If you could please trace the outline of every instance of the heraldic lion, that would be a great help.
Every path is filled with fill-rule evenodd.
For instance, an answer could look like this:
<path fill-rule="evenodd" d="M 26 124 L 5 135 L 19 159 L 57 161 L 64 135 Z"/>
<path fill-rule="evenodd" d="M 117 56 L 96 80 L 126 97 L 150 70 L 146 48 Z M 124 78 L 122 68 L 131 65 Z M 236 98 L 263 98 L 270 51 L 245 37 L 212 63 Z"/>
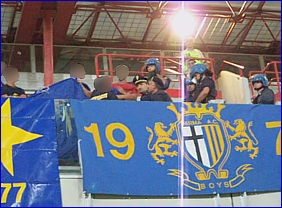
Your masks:
<path fill-rule="evenodd" d="M 173 157 L 178 155 L 177 151 L 169 152 L 169 150 L 172 146 L 173 145 L 177 145 L 178 143 L 178 139 L 174 140 L 170 138 L 173 133 L 175 128 L 175 124 L 170 124 L 170 127 L 168 131 L 163 130 L 167 128 L 162 122 L 158 122 L 156 123 L 155 124 L 154 131 L 157 138 L 156 142 L 154 143 L 152 147 L 150 147 L 153 139 L 154 138 L 154 134 L 151 128 L 147 127 L 146 128 L 146 129 L 150 134 L 148 145 L 148 149 L 151 151 L 154 151 L 151 155 L 156 162 L 162 164 L 163 166 L 165 162 L 164 157 L 167 156 Z"/>
<path fill-rule="evenodd" d="M 230 121 L 225 122 L 227 128 L 236 133 L 232 136 L 229 136 L 229 139 L 232 140 L 237 140 L 243 146 L 236 146 L 235 149 L 236 151 L 240 151 L 241 152 L 247 150 L 248 152 L 253 151 L 253 153 L 249 154 L 249 157 L 253 159 L 256 157 L 259 151 L 259 147 L 255 147 L 253 146 L 258 145 L 258 141 L 251 129 L 252 123 L 253 125 L 252 121 L 248 123 L 248 130 L 249 134 L 247 133 L 247 128 L 245 123 L 242 119 L 238 119 L 234 121 L 234 123 L 236 126 L 237 127 L 232 127 L 229 122 Z M 249 135 L 250 134 L 252 136 L 254 140 L 254 142 Z"/>

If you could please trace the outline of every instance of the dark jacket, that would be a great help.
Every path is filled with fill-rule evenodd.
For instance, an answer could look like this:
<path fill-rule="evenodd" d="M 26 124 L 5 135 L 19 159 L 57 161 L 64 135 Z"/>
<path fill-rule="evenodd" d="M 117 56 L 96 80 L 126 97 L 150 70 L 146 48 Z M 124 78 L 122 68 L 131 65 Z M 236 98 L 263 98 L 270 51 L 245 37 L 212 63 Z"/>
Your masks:
<path fill-rule="evenodd" d="M 275 103 L 274 92 L 270 89 L 267 87 L 268 88 L 264 88 L 253 101 L 253 104 L 273 104 Z"/>

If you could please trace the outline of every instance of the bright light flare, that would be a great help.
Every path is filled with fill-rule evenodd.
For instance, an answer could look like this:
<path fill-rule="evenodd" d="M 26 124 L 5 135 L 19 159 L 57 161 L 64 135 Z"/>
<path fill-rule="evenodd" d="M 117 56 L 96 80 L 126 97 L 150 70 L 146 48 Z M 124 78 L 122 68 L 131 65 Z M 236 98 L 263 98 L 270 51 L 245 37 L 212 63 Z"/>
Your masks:
<path fill-rule="evenodd" d="M 171 21 L 172 27 L 175 33 L 180 36 L 183 37 L 190 36 L 193 34 L 194 34 L 197 23 L 195 20 L 194 16 L 189 12 L 184 10 L 182 10 L 175 14 Z"/>

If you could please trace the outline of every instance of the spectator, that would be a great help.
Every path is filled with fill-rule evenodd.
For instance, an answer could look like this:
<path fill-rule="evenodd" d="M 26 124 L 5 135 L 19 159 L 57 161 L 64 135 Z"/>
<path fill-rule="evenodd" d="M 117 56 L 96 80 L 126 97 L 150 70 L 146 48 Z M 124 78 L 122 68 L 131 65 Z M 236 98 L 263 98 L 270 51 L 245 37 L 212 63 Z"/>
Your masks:
<path fill-rule="evenodd" d="M 257 91 L 258 95 L 253 99 L 252 103 L 255 104 L 275 104 L 274 93 L 271 89 L 268 88 L 268 81 L 265 75 L 261 74 L 259 74 L 252 77 L 252 83 L 255 90 Z"/>
<path fill-rule="evenodd" d="M 186 41 L 186 49 L 184 51 L 184 57 L 187 58 L 205 58 L 203 54 L 200 50 L 194 48 L 194 39 L 191 37 L 189 37 Z M 189 77 L 187 78 L 193 79 L 190 76 L 189 78 L 190 71 L 193 65 L 189 64 L 190 59 L 189 61 L 189 59 L 185 61 L 184 68 L 184 74 Z M 195 60 L 193 61 L 197 64 L 200 64 L 204 62 L 203 60 Z"/>
<path fill-rule="evenodd" d="M 146 70 L 148 73 L 147 75 L 148 79 L 149 79 L 155 76 L 162 80 L 163 84 L 164 85 L 163 90 L 167 90 L 169 88 L 171 80 L 167 77 L 160 74 L 160 63 L 158 58 L 149 58 L 151 59 L 147 59 L 145 63 Z"/>
<path fill-rule="evenodd" d="M 136 75 L 133 79 L 133 82 L 136 86 L 138 91 L 141 95 L 140 101 L 151 101 L 151 95 L 148 91 L 148 79 L 145 77 L 140 75 Z"/>
<path fill-rule="evenodd" d="M 97 78 L 94 81 L 94 86 L 95 90 L 92 92 L 91 96 L 91 100 L 118 100 L 118 98 L 111 90 L 111 81 L 110 77 L 106 76 L 101 77 Z"/>
<path fill-rule="evenodd" d="M 122 94 L 118 95 L 119 99 L 132 100 L 136 100 L 137 98 L 137 91 L 135 85 L 131 84 L 133 83 L 128 83 L 126 80 L 129 74 L 129 68 L 125 65 L 118 65 L 115 69 L 116 76 L 117 76 L 119 80 L 118 83 L 116 83 L 112 84 L 112 88 L 115 88 Z"/>
<path fill-rule="evenodd" d="M 184 102 L 193 102 L 195 101 L 195 97 L 194 94 L 195 96 L 196 83 L 197 83 L 195 79 L 191 80 L 186 79 L 185 82 L 185 97 Z"/>
<path fill-rule="evenodd" d="M 6 80 L 7 84 L 2 86 L 1 93 L 1 94 L 3 98 L 12 97 L 27 98 L 27 96 L 22 88 L 17 87 L 15 84 L 19 79 L 20 76 L 17 68 L 10 66 L 8 68 L 7 66 L 3 72 L 3 75 Z"/>
<path fill-rule="evenodd" d="M 83 79 L 85 78 L 86 73 L 84 65 L 81 63 L 77 63 L 73 65 L 70 68 L 70 77 L 74 78 L 78 79 L 77 80 L 81 85 L 85 95 L 89 98 L 91 97 L 91 90 L 89 86 L 85 83 L 83 83 Z"/>
<path fill-rule="evenodd" d="M 212 72 L 208 70 L 204 64 L 197 64 L 193 66 L 191 70 L 190 75 L 191 78 L 195 78 L 197 82 L 197 85 L 194 96 L 195 96 L 195 102 L 206 103 L 207 103 L 211 100 L 213 100 L 216 98 L 217 92 L 216 90 L 214 81 L 211 76 L 212 76 Z"/>
<path fill-rule="evenodd" d="M 1 80 L 2 78 L 3 72 L 7 66 L 7 64 L 6 63 L 2 61 L 1 66 Z M 2 83 L 2 79 L 1 82 L 1 88 L 4 84 Z"/>
<path fill-rule="evenodd" d="M 163 82 L 160 78 L 156 77 L 151 77 L 148 83 L 149 93 L 153 94 L 152 95 L 152 101 L 159 101 L 168 102 L 172 102 L 172 100 L 170 96 L 163 90 L 164 86 Z"/>

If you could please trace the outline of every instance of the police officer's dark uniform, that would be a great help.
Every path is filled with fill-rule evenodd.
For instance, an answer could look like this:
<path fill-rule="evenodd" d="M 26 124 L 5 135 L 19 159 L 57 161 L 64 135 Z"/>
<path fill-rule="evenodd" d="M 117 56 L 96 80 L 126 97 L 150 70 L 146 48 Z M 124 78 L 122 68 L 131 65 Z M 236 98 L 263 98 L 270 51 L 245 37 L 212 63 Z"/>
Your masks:
<path fill-rule="evenodd" d="M 196 64 L 191 68 L 190 77 L 193 78 L 197 72 L 201 77 L 196 87 L 194 97 L 195 100 L 191 101 L 194 102 L 195 102 L 200 94 L 206 86 L 207 87 L 209 88 L 209 92 L 205 99 L 200 103 L 207 103 L 211 100 L 214 100 L 216 97 L 217 93 L 214 80 L 212 78 L 212 72 L 209 71 L 204 64 Z M 203 75 L 205 74 L 205 76 L 203 79 Z"/>
<path fill-rule="evenodd" d="M 253 101 L 253 104 L 274 104 L 274 93 L 271 89 L 267 88 L 264 88 Z"/>
<path fill-rule="evenodd" d="M 210 90 L 209 94 L 207 96 L 204 101 L 201 102 L 203 103 L 207 103 L 211 100 L 214 100 L 216 97 L 217 93 L 214 81 L 213 80 L 211 77 L 208 76 L 203 79 L 202 79 L 200 83 L 196 86 L 195 93 L 194 97 L 193 97 L 191 102 L 194 102 L 199 95 L 205 87 L 208 87 Z"/>
<path fill-rule="evenodd" d="M 133 85 L 134 83 L 137 87 L 139 83 L 146 83 L 147 85 L 148 79 L 145 77 L 140 75 L 136 75 L 133 79 Z M 150 101 L 152 100 L 152 96 L 151 93 L 148 92 L 148 89 L 145 93 L 141 93 L 141 96 L 140 101 Z"/>
<path fill-rule="evenodd" d="M 116 97 L 115 93 L 110 90 L 110 85 L 109 87 L 105 86 L 108 84 L 107 81 L 108 77 L 100 77 L 95 79 L 94 84 L 95 89 L 92 93 L 91 96 L 91 100 L 118 100 L 117 95 Z M 109 88 L 109 90 L 105 90 L 108 88 Z"/>
<path fill-rule="evenodd" d="M 268 87 L 268 81 L 266 77 L 267 76 L 261 75 L 263 74 L 258 74 L 252 78 L 252 84 L 254 85 L 255 82 L 260 82 L 262 83 L 262 87 L 258 89 L 254 89 L 257 91 L 260 91 L 255 99 L 253 99 L 252 103 L 255 104 L 273 104 L 275 103 L 275 99 L 274 92 L 270 89 Z"/>
<path fill-rule="evenodd" d="M 191 80 L 185 80 L 184 88 L 185 90 L 185 97 L 184 102 L 194 102 L 196 100 L 195 95 L 196 83 L 195 83 Z M 195 89 L 192 91 L 186 90 L 187 86 L 188 85 L 195 85 Z"/>
<path fill-rule="evenodd" d="M 157 77 L 152 77 L 150 80 L 154 82 L 157 86 L 159 90 L 154 94 L 152 94 L 152 101 L 159 101 L 168 102 L 172 102 L 172 100 L 170 96 L 163 90 L 162 90 L 164 86 L 164 85 L 161 79 Z"/>
<path fill-rule="evenodd" d="M 148 72 L 149 73 L 145 76 L 147 76 L 148 80 L 151 79 L 151 78 L 156 76 L 157 78 L 157 74 L 160 74 L 160 69 L 161 67 L 160 62 L 158 58 L 151 58 L 146 60 L 145 65 L 146 71 L 148 71 L 147 67 L 150 65 L 155 65 L 155 67 L 156 67 L 154 71 Z M 167 90 L 169 88 L 171 81 L 171 79 L 169 77 L 165 76 L 163 76 L 166 81 L 162 88 L 163 90 Z"/>

